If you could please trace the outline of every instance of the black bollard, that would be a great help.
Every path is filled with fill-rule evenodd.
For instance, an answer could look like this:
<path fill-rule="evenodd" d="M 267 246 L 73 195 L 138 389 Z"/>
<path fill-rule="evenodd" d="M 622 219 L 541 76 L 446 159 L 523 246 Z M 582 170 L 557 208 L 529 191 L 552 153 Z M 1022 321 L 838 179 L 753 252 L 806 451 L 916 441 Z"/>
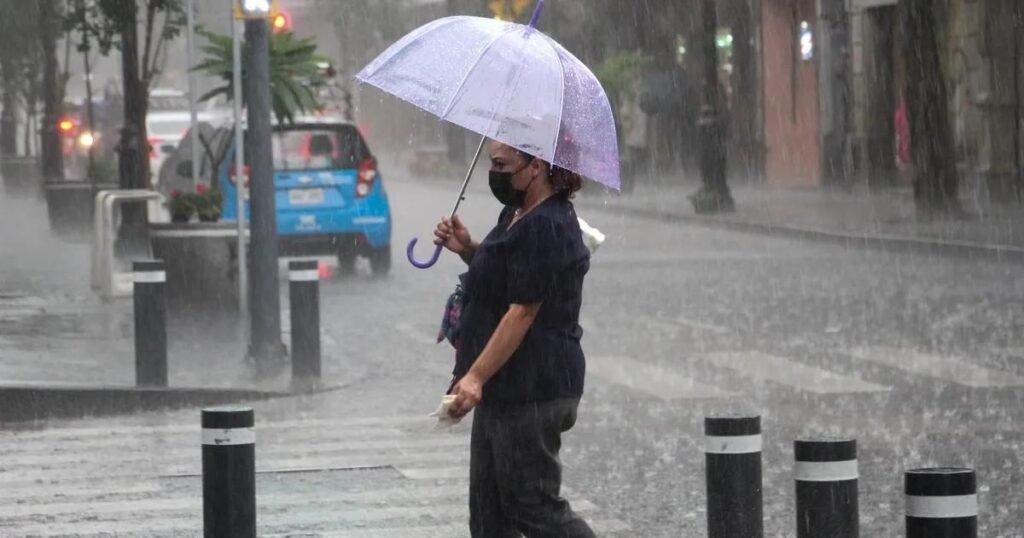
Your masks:
<path fill-rule="evenodd" d="M 705 417 L 708 538 L 763 538 L 762 471 L 761 456 L 762 442 L 759 416 L 739 415 Z"/>
<path fill-rule="evenodd" d="M 859 533 L 858 481 L 859 477 L 856 441 L 852 439 L 811 438 L 794 441 L 797 527 L 797 538 L 857 538 Z"/>
<path fill-rule="evenodd" d="M 965 468 L 925 468 L 910 470 L 905 473 L 906 515 L 906 538 L 976 538 L 978 509 L 975 471 Z"/>
<path fill-rule="evenodd" d="M 256 538 L 255 464 L 255 447 L 254 414 L 252 408 L 237 406 L 227 406 L 203 409 L 201 414 L 202 434 L 203 511 L 205 538 Z"/>
<path fill-rule="evenodd" d="M 159 260 L 133 262 L 134 279 L 133 294 L 136 384 L 142 385 L 166 387 L 168 383 L 167 356 L 166 301 L 166 274 L 163 261 Z"/>
<path fill-rule="evenodd" d="M 320 314 L 319 299 L 319 274 L 317 261 L 292 261 L 289 265 L 290 317 L 291 325 L 292 367 L 293 379 L 312 381 L 318 380 L 321 375 Z"/>

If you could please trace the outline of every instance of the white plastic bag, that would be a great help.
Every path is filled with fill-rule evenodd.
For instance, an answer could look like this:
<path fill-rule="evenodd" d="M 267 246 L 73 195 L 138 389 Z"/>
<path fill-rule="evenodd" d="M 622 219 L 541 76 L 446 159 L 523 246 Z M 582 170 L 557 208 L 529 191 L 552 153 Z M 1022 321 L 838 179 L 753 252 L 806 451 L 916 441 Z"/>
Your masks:
<path fill-rule="evenodd" d="M 606 236 L 597 229 L 591 226 L 581 218 L 578 217 L 578 221 L 581 231 L 582 231 L 583 241 L 593 255 L 601 245 L 606 240 Z"/>

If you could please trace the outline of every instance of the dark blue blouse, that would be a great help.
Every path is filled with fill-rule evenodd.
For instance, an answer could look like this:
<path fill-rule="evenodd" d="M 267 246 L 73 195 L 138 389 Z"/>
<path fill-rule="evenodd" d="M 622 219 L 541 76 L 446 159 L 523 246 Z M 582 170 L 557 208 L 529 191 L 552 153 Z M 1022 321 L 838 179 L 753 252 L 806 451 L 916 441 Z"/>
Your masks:
<path fill-rule="evenodd" d="M 509 360 L 483 388 L 483 401 L 513 403 L 544 401 L 568 397 L 579 398 L 583 392 L 585 361 L 580 342 L 582 332 L 579 321 L 584 276 L 588 272 L 590 255 L 584 243 L 572 203 L 552 195 L 509 228 L 515 210 L 506 207 L 501 213 L 497 224 L 480 244 L 465 276 L 465 299 L 460 321 L 460 344 L 456 354 L 455 377 L 463 376 L 480 354 L 511 304 L 543 303 L 523 341 Z"/>

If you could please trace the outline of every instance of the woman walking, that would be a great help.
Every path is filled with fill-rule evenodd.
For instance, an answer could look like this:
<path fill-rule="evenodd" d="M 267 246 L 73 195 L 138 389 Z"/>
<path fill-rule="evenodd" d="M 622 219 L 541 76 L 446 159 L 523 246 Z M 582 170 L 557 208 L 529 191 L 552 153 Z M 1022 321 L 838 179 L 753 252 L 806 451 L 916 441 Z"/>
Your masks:
<path fill-rule="evenodd" d="M 459 418 L 475 408 L 472 429 L 470 483 L 470 525 L 473 538 L 590 538 L 595 534 L 561 496 L 560 436 L 575 424 L 578 404 L 583 392 L 585 367 L 579 320 L 584 276 L 589 268 L 589 252 L 583 242 L 571 198 L 582 186 L 581 176 L 503 144 L 490 143 L 490 188 L 503 207 L 496 225 L 481 242 L 475 242 L 459 219 L 442 219 L 435 232 L 436 243 L 459 255 L 470 266 L 464 280 L 464 299 L 460 322 L 450 413 Z"/>

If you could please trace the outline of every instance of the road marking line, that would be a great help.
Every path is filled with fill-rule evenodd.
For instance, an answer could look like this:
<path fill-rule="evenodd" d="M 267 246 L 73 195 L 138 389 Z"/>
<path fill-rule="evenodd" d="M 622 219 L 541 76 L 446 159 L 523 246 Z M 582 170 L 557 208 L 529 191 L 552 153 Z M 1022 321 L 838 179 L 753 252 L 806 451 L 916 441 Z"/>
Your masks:
<path fill-rule="evenodd" d="M 741 352 L 721 352 L 708 354 L 704 357 L 709 364 L 734 370 L 741 375 L 751 377 L 758 381 L 768 381 L 805 391 L 821 394 L 890 391 L 890 387 L 867 382 L 855 376 L 842 375 L 819 368 L 810 366 L 791 360 L 757 351 L 743 351 Z"/>
<path fill-rule="evenodd" d="M 33 439 L 77 439 L 89 436 L 110 437 L 122 434 L 195 433 L 200 432 L 200 427 L 193 417 L 193 422 L 177 422 L 170 424 L 139 424 L 127 425 L 111 421 L 109 426 L 53 428 L 39 431 L 0 431 L 0 443 Z M 313 428 L 319 431 L 326 427 L 333 427 L 341 429 L 362 426 L 372 427 L 381 426 L 393 426 L 423 424 L 430 421 L 425 414 L 418 414 L 340 419 L 312 417 L 277 421 L 256 421 L 255 428 L 260 431 L 275 429 L 294 429 Z M 66 384 L 70 386 L 79 386 L 74 384 Z"/>
<path fill-rule="evenodd" d="M 598 377 L 611 384 L 628 387 L 663 400 L 682 399 L 729 398 L 738 394 L 707 385 L 702 384 L 689 377 L 668 371 L 664 368 L 652 365 L 628 358 L 616 356 L 590 356 L 586 361 L 587 373 Z"/>
<path fill-rule="evenodd" d="M 856 348 L 849 353 L 853 357 L 918 375 L 935 378 L 950 382 L 975 388 L 1024 386 L 1024 378 L 1000 371 L 972 364 L 966 359 L 941 356 L 912 350 L 886 347 Z"/>
<path fill-rule="evenodd" d="M 343 436 L 349 441 L 337 442 L 321 440 L 306 447 L 305 454 L 345 454 L 350 457 L 359 454 L 405 453 L 411 451 L 424 451 L 434 449 L 469 448 L 469 435 L 413 436 L 409 435 L 380 440 L 373 440 Z M 3 469 L 0 473 L 11 472 L 23 467 L 37 468 L 44 467 L 52 468 L 64 465 L 78 466 L 83 464 L 102 463 L 110 459 L 110 452 L 91 445 L 84 445 L 68 451 L 41 454 L 36 451 L 21 451 L 0 457 L 3 462 Z M 162 454 L 164 464 L 183 457 L 194 457 L 195 445 L 192 439 L 181 438 L 172 443 L 135 442 L 128 444 L 123 440 L 116 445 L 118 460 L 123 463 L 139 461 L 152 461 L 155 454 Z M 295 448 L 291 444 L 269 441 L 261 436 L 256 448 L 261 458 L 296 454 Z"/>

